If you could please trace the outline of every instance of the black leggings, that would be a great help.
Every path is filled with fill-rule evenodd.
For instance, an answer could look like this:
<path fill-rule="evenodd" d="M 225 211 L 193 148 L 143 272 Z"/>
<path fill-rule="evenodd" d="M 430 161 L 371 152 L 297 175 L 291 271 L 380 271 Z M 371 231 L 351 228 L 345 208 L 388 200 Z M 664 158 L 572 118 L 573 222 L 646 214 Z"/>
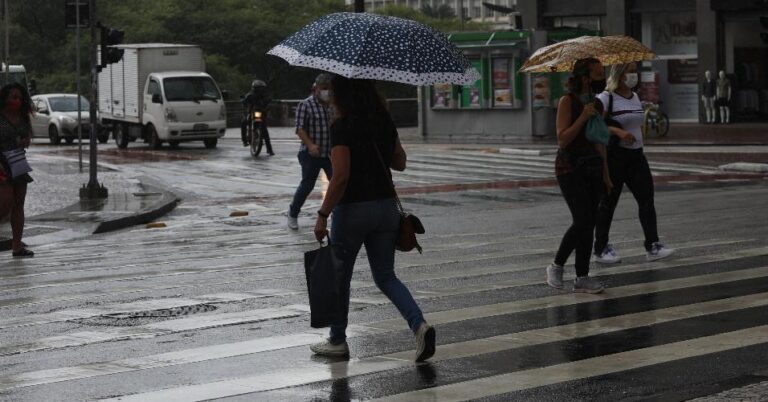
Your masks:
<path fill-rule="evenodd" d="M 597 208 L 604 191 L 604 184 L 602 178 L 602 169 L 583 169 L 579 168 L 573 172 L 557 176 L 558 184 L 571 212 L 573 222 L 564 235 L 554 261 L 558 265 L 564 265 L 571 253 L 575 250 L 575 268 L 577 276 L 588 276 Z"/>
<path fill-rule="evenodd" d="M 650 250 L 653 243 L 658 242 L 657 221 L 654 200 L 654 187 L 652 175 L 646 158 L 642 149 L 627 149 L 614 146 L 608 150 L 608 162 L 611 179 L 614 186 L 612 192 L 604 197 L 601 202 L 598 211 L 595 234 L 595 253 L 601 253 L 609 242 L 609 233 L 615 209 L 619 200 L 624 184 L 628 187 L 637 202 L 639 211 L 639 218 L 645 237 L 644 245 L 646 250 Z"/>

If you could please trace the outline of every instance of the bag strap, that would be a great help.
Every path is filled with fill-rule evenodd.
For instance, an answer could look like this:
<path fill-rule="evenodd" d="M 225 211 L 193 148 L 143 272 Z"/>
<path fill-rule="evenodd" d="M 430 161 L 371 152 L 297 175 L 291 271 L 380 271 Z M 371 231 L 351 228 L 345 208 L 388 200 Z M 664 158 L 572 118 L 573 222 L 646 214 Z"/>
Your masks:
<path fill-rule="evenodd" d="M 378 158 L 383 169 L 383 172 L 386 176 L 393 194 L 396 201 L 396 204 L 400 213 L 405 213 L 394 185 L 391 174 L 387 174 L 388 172 L 388 168 L 378 147 L 374 138 L 371 141 L 376 152 Z"/>
<path fill-rule="evenodd" d="M 613 92 L 609 92 L 609 97 L 608 112 L 608 116 L 613 116 L 613 109 L 614 99 Z"/>

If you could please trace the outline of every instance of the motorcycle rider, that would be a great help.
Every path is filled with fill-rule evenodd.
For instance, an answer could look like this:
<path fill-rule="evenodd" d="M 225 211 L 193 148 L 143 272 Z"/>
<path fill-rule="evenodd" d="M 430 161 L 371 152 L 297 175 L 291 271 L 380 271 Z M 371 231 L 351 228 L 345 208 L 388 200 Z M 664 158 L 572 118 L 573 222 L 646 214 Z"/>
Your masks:
<path fill-rule="evenodd" d="M 265 141 L 267 152 L 270 156 L 274 155 L 268 131 L 267 113 L 271 98 L 268 92 L 266 83 L 261 80 L 257 79 L 252 82 L 250 91 L 242 97 L 243 110 L 244 112 L 241 124 L 241 136 L 244 146 L 248 146 L 250 142 L 250 138 L 248 138 L 247 130 L 248 114 L 258 111 L 262 113 L 263 139 Z"/>

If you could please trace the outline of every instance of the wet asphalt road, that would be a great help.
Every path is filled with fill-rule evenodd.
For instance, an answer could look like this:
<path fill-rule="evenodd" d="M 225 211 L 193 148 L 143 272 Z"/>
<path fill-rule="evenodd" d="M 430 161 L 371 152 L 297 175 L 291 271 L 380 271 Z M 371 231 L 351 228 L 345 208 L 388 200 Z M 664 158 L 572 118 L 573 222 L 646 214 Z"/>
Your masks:
<path fill-rule="evenodd" d="M 320 182 L 300 218 L 301 229 L 296 233 L 285 228 L 285 214 L 298 178 L 297 144 L 288 131 L 275 130 L 277 156 L 253 159 L 235 138 L 223 140 L 216 151 L 205 151 L 200 144 L 183 145 L 180 150 L 149 151 L 143 144 L 132 144 L 127 152 L 110 145 L 101 151 L 101 160 L 127 177 L 147 176 L 177 192 L 184 200 L 159 229 L 137 228 L 37 247 L 35 259 L 14 262 L 6 252 L 0 257 L 0 400 L 203 400 L 282 401 L 379 399 L 397 401 L 464 400 L 504 401 L 511 400 L 685 400 L 765 381 L 768 374 L 768 239 L 765 181 L 741 181 L 719 176 L 713 168 L 667 162 L 653 165 L 659 183 L 656 201 L 661 237 L 678 252 L 667 260 L 649 263 L 645 258 L 635 204 L 628 193 L 622 197 L 611 236 L 624 261 L 616 266 L 594 265 L 592 273 L 609 286 L 604 295 L 577 295 L 548 288 L 543 282 L 543 268 L 549 263 L 569 220 L 568 210 L 552 182 L 552 155 L 528 157 L 491 153 L 475 147 L 409 144 L 409 171 L 395 176 L 406 206 L 414 210 L 425 224 L 424 255 L 397 253 L 397 270 L 438 332 L 438 352 L 430 365 L 412 363 L 414 342 L 403 320 L 374 285 L 363 253 L 358 260 L 353 285 L 350 337 L 351 361 L 311 357 L 307 345 L 322 339 L 324 331 L 310 329 L 301 253 L 316 247 L 310 230 L 324 184 Z M 40 161 L 77 157 L 71 149 L 43 147 L 33 150 Z M 248 217 L 229 217 L 232 211 L 248 211 Z"/>

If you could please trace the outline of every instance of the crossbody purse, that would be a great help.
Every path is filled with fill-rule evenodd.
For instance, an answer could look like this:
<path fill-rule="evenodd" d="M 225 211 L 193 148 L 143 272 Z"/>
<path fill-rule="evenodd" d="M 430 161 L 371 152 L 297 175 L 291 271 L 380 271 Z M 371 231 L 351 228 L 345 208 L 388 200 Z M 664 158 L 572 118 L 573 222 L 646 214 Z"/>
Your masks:
<path fill-rule="evenodd" d="M 421 255 L 422 249 L 416 238 L 416 234 L 424 234 L 425 230 L 419 218 L 412 214 L 405 211 L 395 189 L 391 176 L 388 172 L 388 168 L 376 143 L 373 139 L 372 142 L 386 178 L 389 183 L 396 202 L 397 208 L 400 215 L 400 221 L 399 232 L 396 245 L 396 249 L 400 251 L 407 252 L 411 251 L 415 248 Z"/>

